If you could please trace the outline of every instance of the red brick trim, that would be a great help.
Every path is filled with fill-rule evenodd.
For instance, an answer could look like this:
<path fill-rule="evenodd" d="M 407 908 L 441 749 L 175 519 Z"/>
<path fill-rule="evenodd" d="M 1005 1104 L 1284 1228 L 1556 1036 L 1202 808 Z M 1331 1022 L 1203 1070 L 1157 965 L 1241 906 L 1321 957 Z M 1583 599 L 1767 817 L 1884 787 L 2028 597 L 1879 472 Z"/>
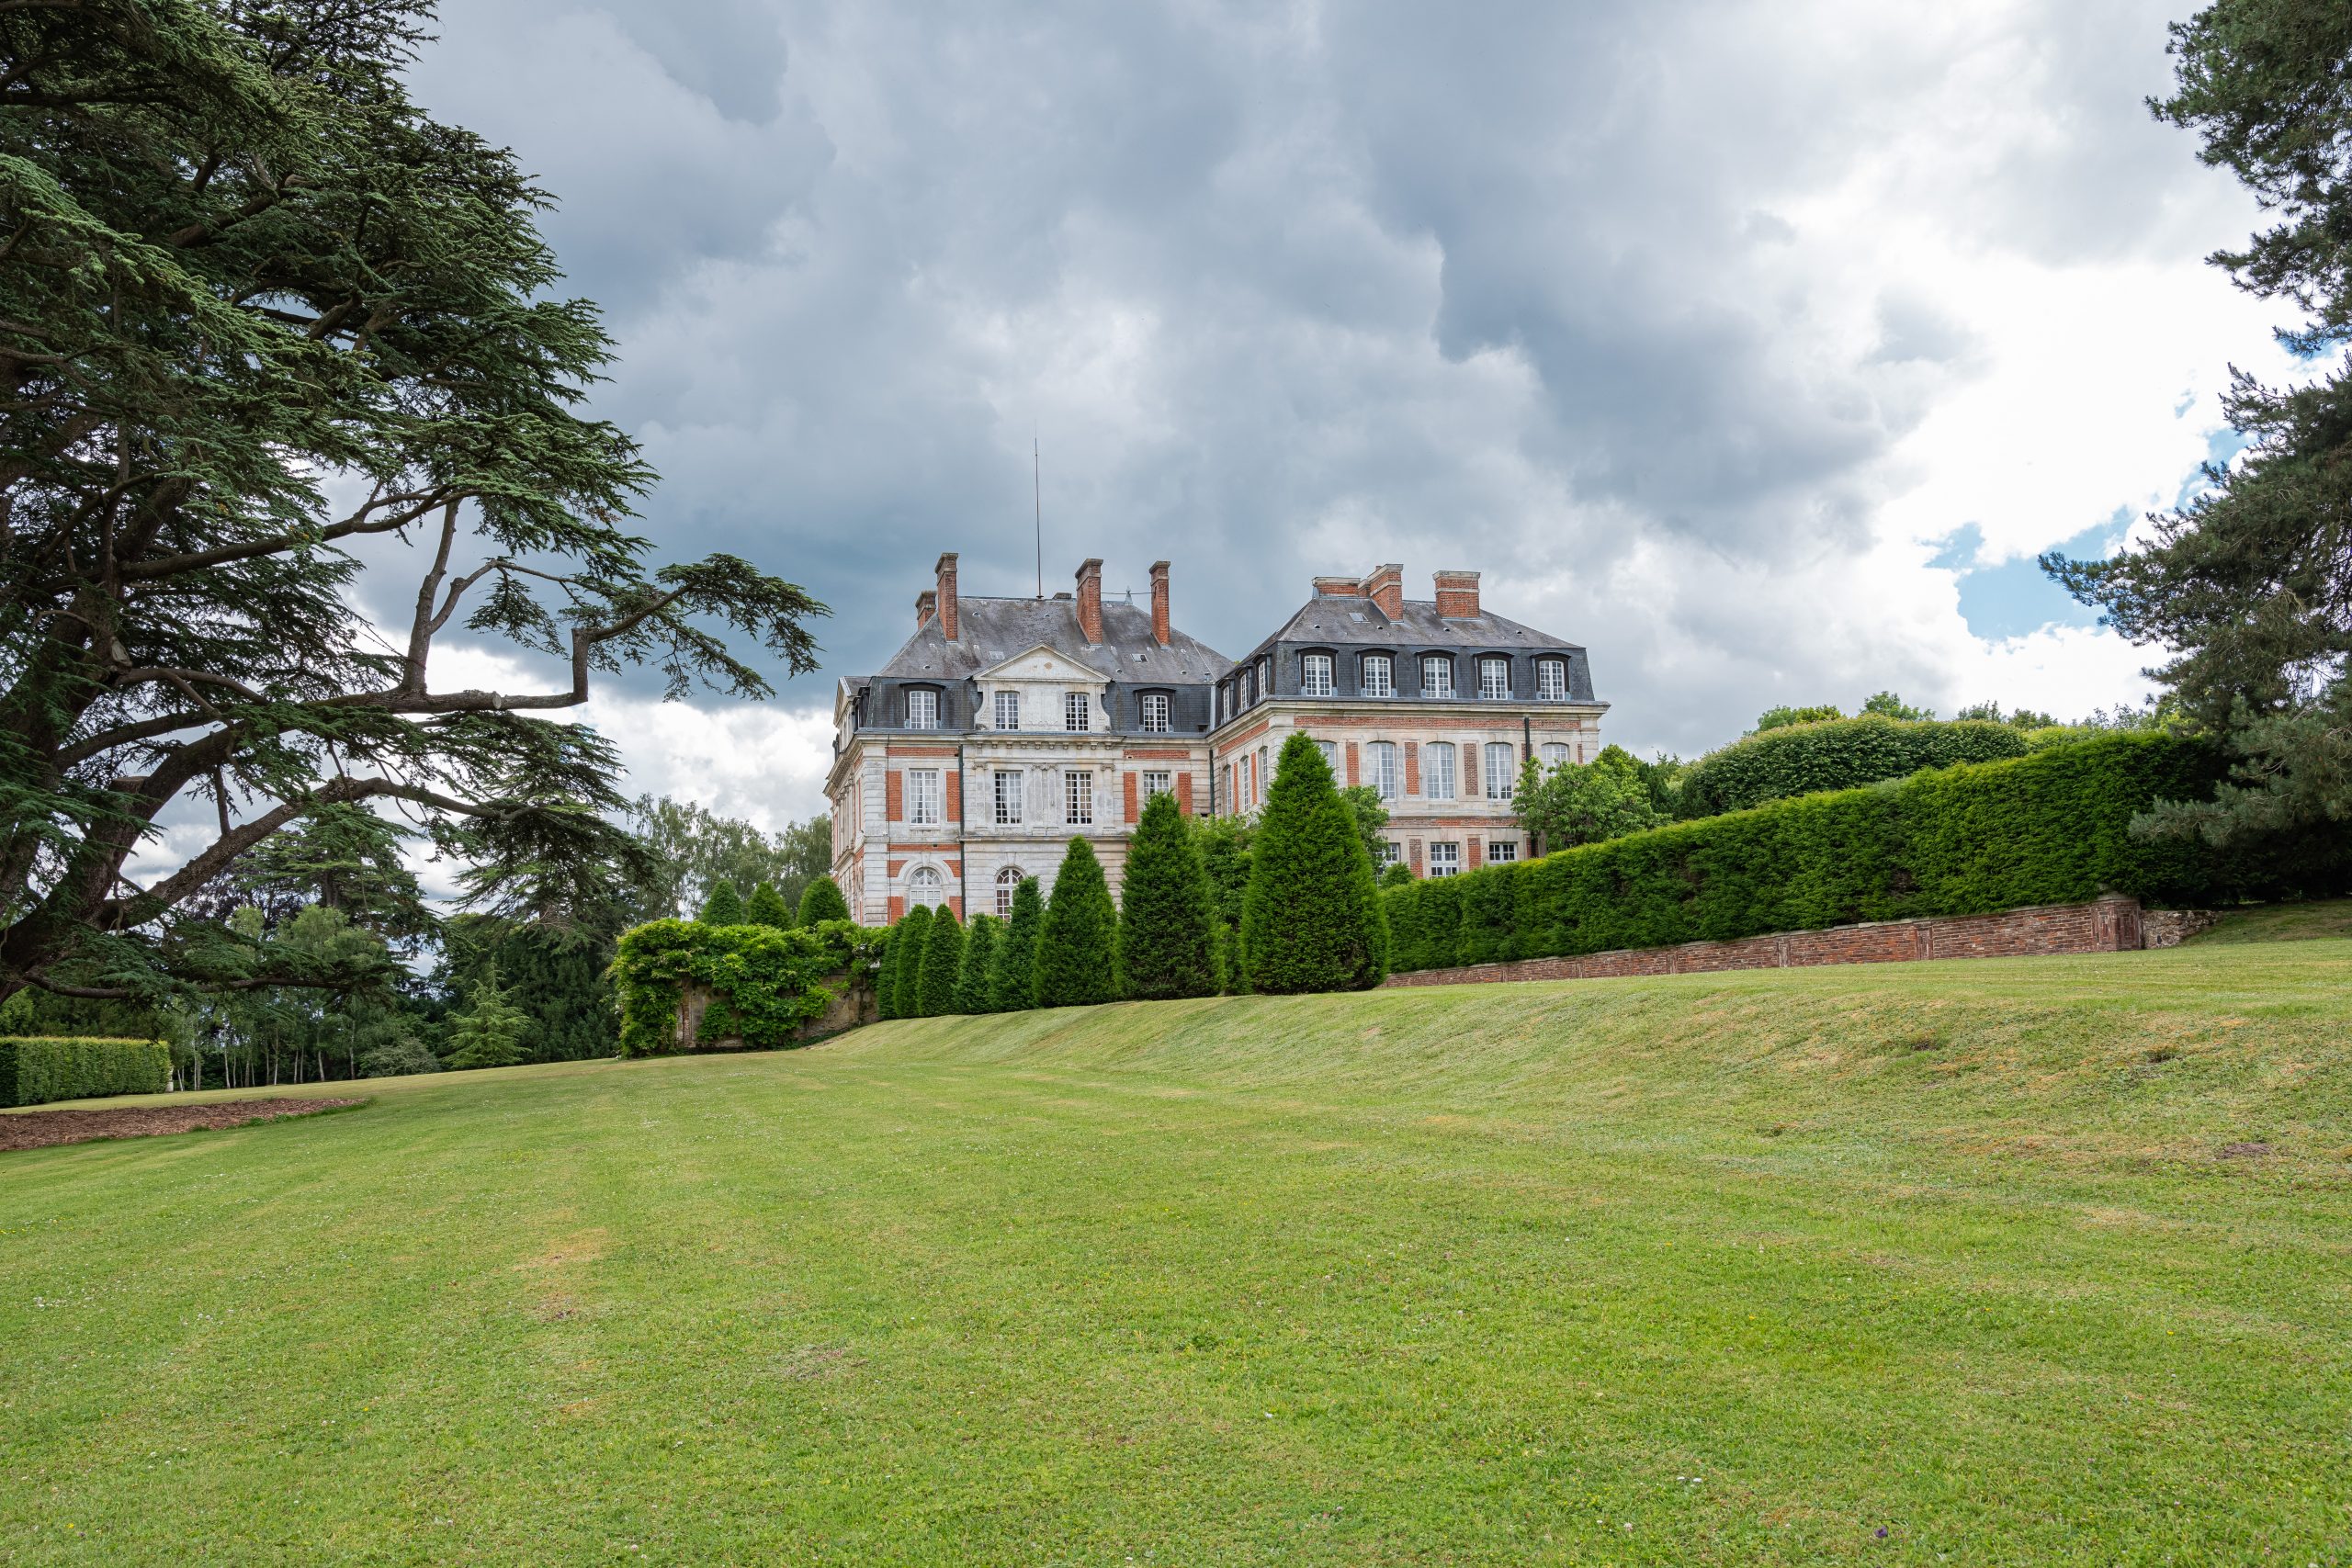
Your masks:
<path fill-rule="evenodd" d="M 893 769 L 885 774 L 886 796 L 885 821 L 897 822 L 903 819 L 903 773 Z"/>
<path fill-rule="evenodd" d="M 1158 749 L 1138 749 L 1123 750 L 1122 756 L 1124 760 L 1180 761 L 1193 761 L 1195 754 L 1192 750 L 1183 748 Z"/>
<path fill-rule="evenodd" d="M 1188 772 L 1177 773 L 1174 784 L 1180 811 L 1187 817 L 1193 815 L 1193 775 Z"/>
<path fill-rule="evenodd" d="M 957 753 L 954 746 L 918 746 L 899 744 L 892 744 L 886 747 L 886 755 L 891 758 L 914 758 L 930 759 L 953 758 Z"/>
<path fill-rule="evenodd" d="M 1386 988 L 1533 980 L 1587 979 L 1836 964 L 2137 951 L 2144 944 L 2143 914 L 2136 898 L 2111 895 L 2088 904 L 2030 908 L 1986 915 L 1883 922 L 1651 949 L 1620 950 L 1580 956 L 1528 960 L 1393 975 L 1383 983 Z"/>
<path fill-rule="evenodd" d="M 1131 826 L 1138 822 L 1138 780 L 1136 773 L 1129 772 L 1122 774 L 1124 817 L 1125 823 Z"/>

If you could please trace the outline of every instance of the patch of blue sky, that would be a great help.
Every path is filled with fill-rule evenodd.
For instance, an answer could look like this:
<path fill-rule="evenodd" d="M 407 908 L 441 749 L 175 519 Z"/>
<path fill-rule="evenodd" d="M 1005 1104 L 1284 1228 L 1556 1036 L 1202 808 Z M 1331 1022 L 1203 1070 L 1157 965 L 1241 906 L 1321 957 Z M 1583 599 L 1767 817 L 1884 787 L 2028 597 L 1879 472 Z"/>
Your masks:
<path fill-rule="evenodd" d="M 1991 641 L 2022 637 L 2049 626 L 2089 626 L 2097 624 L 2099 611 L 2076 601 L 2042 572 L 2035 558 L 2029 556 L 1984 566 L 1976 565 L 1983 544 L 1980 527 L 1969 523 L 1945 537 L 1930 566 L 1958 572 L 1959 608 L 1972 634 Z M 2075 559 L 2111 555 L 2120 546 L 2134 519 L 2131 508 L 2120 508 L 2109 519 L 2052 547 L 2059 553 Z"/>

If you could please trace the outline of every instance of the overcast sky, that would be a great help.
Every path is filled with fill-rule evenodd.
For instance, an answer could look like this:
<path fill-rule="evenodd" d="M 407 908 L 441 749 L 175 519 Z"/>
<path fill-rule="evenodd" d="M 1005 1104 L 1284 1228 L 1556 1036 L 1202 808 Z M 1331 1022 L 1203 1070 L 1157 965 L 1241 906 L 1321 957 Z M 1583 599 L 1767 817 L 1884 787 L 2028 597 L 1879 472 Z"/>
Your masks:
<path fill-rule="evenodd" d="M 1417 598 L 1435 568 L 1481 570 L 1490 608 L 1588 645 L 1609 736 L 1642 751 L 1708 750 L 1777 701 L 1855 704 L 1882 686 L 1942 710 L 1984 697 L 2075 714 L 2141 696 L 2146 655 L 2100 631 L 2032 568 L 2040 549 L 2100 550 L 2231 448 L 2217 403 L 2230 364 L 2281 375 L 2269 315 L 2201 260 L 2256 222 L 2251 203 L 2143 104 L 2168 84 L 2164 25 L 2190 1 L 1627 0 L 1627 4 L 832 7 L 770 0 L 504 0 L 452 6 L 412 77 L 434 112 L 505 143 L 561 202 L 546 227 L 577 290 L 605 305 L 622 356 L 597 406 L 640 437 L 663 477 L 641 524 L 667 558 L 735 550 L 827 600 L 826 671 L 764 705 L 667 709 L 634 691 L 602 696 L 590 716 L 624 743 L 637 788 L 684 794 L 774 825 L 820 809 L 833 677 L 870 671 L 902 639 L 937 551 L 960 550 L 966 593 L 1033 592 L 1031 440 L 1043 441 L 1046 591 L 1098 555 L 1114 592 L 1171 558 L 1178 624 L 1228 654 L 1247 649 L 1306 595 L 1308 578 L 1399 560 Z"/>

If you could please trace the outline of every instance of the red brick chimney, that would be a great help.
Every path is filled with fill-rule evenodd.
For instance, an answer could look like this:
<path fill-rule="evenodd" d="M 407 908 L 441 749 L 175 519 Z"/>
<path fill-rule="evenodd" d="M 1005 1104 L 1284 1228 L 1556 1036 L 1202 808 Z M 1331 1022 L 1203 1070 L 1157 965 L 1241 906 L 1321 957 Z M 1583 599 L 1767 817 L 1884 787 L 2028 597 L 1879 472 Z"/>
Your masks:
<path fill-rule="evenodd" d="M 918 630 L 933 616 L 936 604 L 936 594 L 934 590 L 925 590 L 919 592 L 916 603 L 917 622 L 916 626 Z"/>
<path fill-rule="evenodd" d="M 957 555 L 953 551 L 939 556 L 935 568 L 936 579 L 936 604 L 944 637 L 952 642 L 957 637 Z"/>
<path fill-rule="evenodd" d="M 1444 570 L 1433 573 L 1437 613 L 1442 618 L 1471 618 L 1480 615 L 1480 572 L 1468 570 Z"/>
<path fill-rule="evenodd" d="M 1365 597 L 1370 598 L 1384 614 L 1392 619 L 1401 617 L 1403 607 L 1403 587 L 1401 564 L 1386 563 L 1374 568 L 1363 581 L 1362 592 Z"/>
<path fill-rule="evenodd" d="M 1365 589 L 1363 580 L 1351 577 L 1317 576 L 1311 579 L 1313 592 L 1316 597 L 1362 597 Z"/>
<path fill-rule="evenodd" d="M 1170 646 L 1171 636 L 1170 604 L 1170 563 L 1164 559 L 1152 564 L 1149 570 L 1153 634 L 1156 642 L 1162 647 Z"/>
<path fill-rule="evenodd" d="M 1082 562 L 1077 572 L 1076 609 L 1081 632 L 1088 646 L 1099 645 L 1103 642 L 1101 592 L 1101 559 L 1090 558 Z"/>

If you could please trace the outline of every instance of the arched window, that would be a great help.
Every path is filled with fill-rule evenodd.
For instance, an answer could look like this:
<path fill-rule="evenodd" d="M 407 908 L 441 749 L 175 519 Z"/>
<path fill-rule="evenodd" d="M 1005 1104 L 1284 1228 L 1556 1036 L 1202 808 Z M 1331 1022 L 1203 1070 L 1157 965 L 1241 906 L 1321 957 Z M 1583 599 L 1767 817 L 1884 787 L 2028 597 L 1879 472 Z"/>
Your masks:
<path fill-rule="evenodd" d="M 995 880 L 995 911 L 1001 918 L 1010 918 L 1014 897 L 1021 883 L 1024 878 L 1024 874 L 1019 867 L 1008 866 L 998 872 Z"/>
<path fill-rule="evenodd" d="M 908 879 L 908 907 L 938 908 L 944 902 L 944 884 L 940 872 L 929 865 L 913 869 Z"/>
<path fill-rule="evenodd" d="M 1545 771 L 1570 763 L 1572 760 L 1571 748 L 1566 743 L 1548 742 L 1540 747 L 1540 756 Z"/>
<path fill-rule="evenodd" d="M 1382 800 L 1393 800 L 1398 795 L 1399 784 L 1398 746 L 1391 741 L 1376 740 L 1369 743 L 1365 749 L 1368 780 Z"/>

